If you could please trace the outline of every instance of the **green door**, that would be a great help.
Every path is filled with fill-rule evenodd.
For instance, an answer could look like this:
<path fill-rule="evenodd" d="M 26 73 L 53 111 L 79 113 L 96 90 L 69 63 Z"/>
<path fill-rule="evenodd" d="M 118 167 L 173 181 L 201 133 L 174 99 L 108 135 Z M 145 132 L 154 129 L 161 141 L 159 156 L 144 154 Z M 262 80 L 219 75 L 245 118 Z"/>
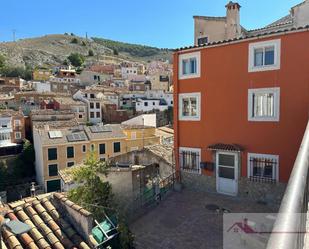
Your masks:
<path fill-rule="evenodd" d="M 61 182 L 58 178 L 58 180 L 53 180 L 47 181 L 47 192 L 53 192 L 61 190 Z"/>

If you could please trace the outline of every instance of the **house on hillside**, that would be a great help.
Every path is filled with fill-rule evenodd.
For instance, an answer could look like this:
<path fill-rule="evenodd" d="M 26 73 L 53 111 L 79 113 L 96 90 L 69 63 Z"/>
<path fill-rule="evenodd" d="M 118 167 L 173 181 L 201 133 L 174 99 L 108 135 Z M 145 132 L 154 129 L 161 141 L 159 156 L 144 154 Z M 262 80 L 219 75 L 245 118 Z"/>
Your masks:
<path fill-rule="evenodd" d="M 223 18 L 211 17 L 195 17 L 195 46 L 176 49 L 174 56 L 174 120 L 176 162 L 176 168 L 182 175 L 181 180 L 188 186 L 234 196 L 244 196 L 259 200 L 276 202 L 281 198 L 292 169 L 308 120 L 309 96 L 308 88 L 309 48 L 309 1 L 307 0 L 292 8 L 289 15 L 259 30 L 248 31 L 241 26 L 239 16 L 240 7 L 238 3 L 229 2 L 226 6 L 227 16 Z"/>

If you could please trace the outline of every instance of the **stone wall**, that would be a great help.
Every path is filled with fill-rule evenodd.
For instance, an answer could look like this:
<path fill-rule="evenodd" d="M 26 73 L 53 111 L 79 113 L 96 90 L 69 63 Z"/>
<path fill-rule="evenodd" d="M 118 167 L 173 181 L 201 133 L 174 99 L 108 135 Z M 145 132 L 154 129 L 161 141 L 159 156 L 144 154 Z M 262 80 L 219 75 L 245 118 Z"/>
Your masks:
<path fill-rule="evenodd" d="M 280 205 L 286 187 L 286 183 L 266 183 L 252 182 L 247 178 L 241 177 L 239 181 L 238 190 L 238 198 L 248 199 L 252 201 L 257 201 L 269 204 Z M 201 175 L 183 172 L 181 174 L 181 182 L 185 188 L 195 191 L 207 192 L 212 193 L 216 193 L 216 177 L 214 176 Z"/>

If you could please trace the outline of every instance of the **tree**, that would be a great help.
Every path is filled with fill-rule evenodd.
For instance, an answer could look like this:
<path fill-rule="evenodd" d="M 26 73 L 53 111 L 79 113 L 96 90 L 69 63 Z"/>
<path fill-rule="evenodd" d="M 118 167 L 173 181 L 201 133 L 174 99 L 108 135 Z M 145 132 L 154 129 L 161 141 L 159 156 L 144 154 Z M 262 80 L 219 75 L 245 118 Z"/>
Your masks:
<path fill-rule="evenodd" d="M 89 49 L 88 54 L 88 56 L 94 56 L 94 53 L 92 49 Z"/>
<path fill-rule="evenodd" d="M 71 43 L 76 44 L 78 44 L 78 39 L 77 38 L 73 38 L 71 41 Z"/>
<path fill-rule="evenodd" d="M 4 56 L 0 54 L 0 68 L 3 68 L 5 65 L 5 57 Z"/>
<path fill-rule="evenodd" d="M 105 162 L 97 160 L 94 154 L 95 153 L 91 153 L 86 160 L 83 166 L 73 168 L 71 173 L 75 182 L 80 185 L 78 187 L 69 191 L 68 195 L 69 199 L 73 201 L 82 206 L 92 213 L 96 219 L 101 220 L 104 218 L 105 209 L 101 207 L 106 207 L 107 209 L 112 208 L 112 200 L 113 198 L 111 185 L 107 182 L 103 182 L 99 175 L 102 174 L 106 176 L 108 171 L 108 166 Z"/>
<path fill-rule="evenodd" d="M 68 198 L 91 212 L 97 220 L 101 221 L 106 218 L 104 214 L 111 215 L 116 213 L 115 202 L 114 204 L 111 185 L 107 182 L 102 181 L 100 174 L 107 176 L 108 174 L 109 167 L 106 162 L 98 160 L 93 151 L 88 157 L 84 165 L 71 168 L 71 172 L 73 179 L 79 186 L 73 189 L 68 192 Z M 117 231 L 120 232 L 119 241 L 120 246 L 112 247 L 112 249 L 129 249 L 133 248 L 133 236 L 128 227 L 127 223 L 117 215 L 118 225 Z"/>
<path fill-rule="evenodd" d="M 27 68 L 19 67 L 3 66 L 5 67 L 0 68 L 0 73 L 5 76 L 10 77 L 20 77 L 26 80 L 31 80 L 32 76 L 33 69 L 28 66 L 25 67 Z"/>
<path fill-rule="evenodd" d="M 72 55 L 68 56 L 68 60 L 70 61 L 73 66 L 77 67 L 81 66 L 84 62 L 85 60 L 83 56 L 81 54 L 77 53 L 72 53 L 70 54 Z"/>
<path fill-rule="evenodd" d="M 30 141 L 25 139 L 24 141 L 22 153 L 18 156 L 15 162 L 15 165 L 13 174 L 17 177 L 30 177 L 34 175 L 35 173 L 35 168 L 34 164 L 35 158 L 35 152 L 33 146 Z"/>
<path fill-rule="evenodd" d="M 86 46 L 87 45 L 85 41 L 82 41 L 82 46 Z"/>
<path fill-rule="evenodd" d="M 113 54 L 115 55 L 119 55 L 119 54 L 117 49 L 113 49 Z"/>

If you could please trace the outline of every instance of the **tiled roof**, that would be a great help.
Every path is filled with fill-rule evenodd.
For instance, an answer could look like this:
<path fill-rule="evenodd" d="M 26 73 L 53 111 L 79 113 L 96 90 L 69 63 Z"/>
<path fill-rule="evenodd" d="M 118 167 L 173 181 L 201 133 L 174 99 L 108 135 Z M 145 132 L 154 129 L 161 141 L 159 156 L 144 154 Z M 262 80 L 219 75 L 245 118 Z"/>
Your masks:
<path fill-rule="evenodd" d="M 75 100 L 71 97 L 57 97 L 53 98 L 53 99 L 60 104 L 69 105 L 87 105 L 83 102 L 78 100 Z"/>
<path fill-rule="evenodd" d="M 209 151 L 210 150 L 227 151 L 231 151 L 240 152 L 244 150 L 240 145 L 232 144 L 227 144 L 217 143 L 219 144 L 215 144 L 208 146 Z"/>
<path fill-rule="evenodd" d="M 266 28 L 265 32 L 263 32 L 256 34 L 250 34 L 250 32 L 248 32 L 248 34 L 238 38 L 226 40 L 216 41 L 203 44 L 199 45 L 184 47 L 176 49 L 175 48 L 176 53 L 178 51 L 190 50 L 191 49 L 207 47 L 218 45 L 224 45 L 231 42 L 238 42 L 243 41 L 247 39 L 256 38 L 258 37 L 261 38 L 264 36 L 274 35 L 285 34 L 289 32 L 302 31 L 304 32 L 309 31 L 309 25 L 306 26 L 297 28 L 285 28 L 283 27 L 277 30 L 267 30 Z"/>
<path fill-rule="evenodd" d="M 5 245 L 8 249 L 20 249 L 24 248 L 37 249 L 61 249 L 70 248 L 89 249 L 95 245 L 85 241 L 71 223 L 66 215 L 57 208 L 56 202 L 60 203 L 69 207 L 78 212 L 82 215 L 87 217 L 91 215 L 88 211 L 70 201 L 62 194 L 58 193 L 47 194 L 33 198 L 27 198 L 17 202 L 11 203 L 7 205 L 7 210 L 5 213 L 5 217 L 11 220 L 18 220 L 25 223 L 31 227 L 30 231 L 19 236 L 16 236 L 4 227 L 2 231 L 2 234 Z M 90 234 L 89 241 L 94 242 Z"/>
<path fill-rule="evenodd" d="M 173 163 L 173 146 L 168 145 L 156 144 L 155 145 L 145 146 L 145 150 L 147 150 L 151 152 L 157 156 L 162 158 L 163 159 L 168 163 L 172 165 Z"/>

